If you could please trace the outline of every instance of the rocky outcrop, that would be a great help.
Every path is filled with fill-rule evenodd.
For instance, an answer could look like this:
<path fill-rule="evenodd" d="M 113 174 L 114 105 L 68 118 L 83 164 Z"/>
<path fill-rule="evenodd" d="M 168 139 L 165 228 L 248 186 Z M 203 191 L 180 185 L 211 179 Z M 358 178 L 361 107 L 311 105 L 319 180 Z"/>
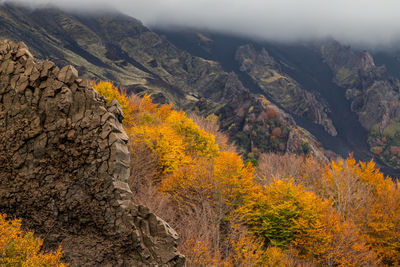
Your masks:
<path fill-rule="evenodd" d="M 240 70 L 248 74 L 252 79 L 264 92 L 267 96 L 286 110 L 291 113 L 308 119 L 315 123 L 323 126 L 325 130 L 332 136 L 336 136 L 337 132 L 328 114 L 328 107 L 320 101 L 311 93 L 304 89 L 294 80 L 282 71 L 279 64 L 272 58 L 264 48 L 259 51 L 255 49 L 252 45 L 245 45 L 238 48 L 235 56 L 240 65 Z"/>
<path fill-rule="evenodd" d="M 228 133 L 233 141 L 239 146 L 243 153 L 250 152 L 247 156 L 249 158 L 255 157 L 260 153 L 268 152 L 304 154 L 311 154 L 322 160 L 326 160 L 323 150 L 315 138 L 305 130 L 297 126 L 293 118 L 268 100 L 263 95 L 255 96 L 251 95 L 248 91 L 242 91 L 230 99 L 229 103 L 218 109 L 215 113 L 220 117 L 221 129 Z M 201 110 L 202 104 L 197 107 Z M 204 102 L 202 106 L 208 106 Z"/>
<path fill-rule="evenodd" d="M 352 89 L 365 89 L 369 87 L 377 80 L 383 80 L 390 79 L 384 66 L 379 66 L 381 67 L 376 66 L 373 58 L 367 51 L 355 52 L 348 46 L 344 46 L 334 40 L 329 40 L 320 44 L 318 48 L 321 55 L 324 60 L 332 70 L 335 76 L 334 81 L 337 84 L 342 87 Z"/>
<path fill-rule="evenodd" d="M 320 52 L 325 61 L 335 74 L 335 83 L 347 89 L 346 97 L 352 101 L 351 105 L 352 111 L 356 112 L 362 125 L 365 129 L 370 130 L 375 126 L 381 129 L 386 128 L 391 120 L 395 120 L 399 118 L 399 101 L 400 81 L 394 78 L 389 76 L 384 66 L 376 66 L 372 57 L 366 50 L 358 53 L 353 52 L 350 47 L 341 46 L 337 41 L 330 40 L 320 45 Z"/>
<path fill-rule="evenodd" d="M 398 144 L 400 143 L 400 81 L 388 74 L 385 66 L 376 66 L 373 58 L 367 51 L 355 52 L 349 47 L 344 46 L 333 40 L 329 40 L 317 46 L 322 57 L 334 73 L 334 82 L 338 85 L 346 89 L 346 96 L 351 102 L 351 110 L 356 113 L 361 124 L 369 133 L 368 142 L 371 150 L 376 156 L 381 158 L 386 164 L 392 167 L 400 168 L 400 156 L 396 153 L 390 151 L 397 151 Z"/>
<path fill-rule="evenodd" d="M 132 193 L 127 183 L 130 158 L 126 143 L 128 139 L 121 124 L 123 114 L 116 100 L 107 105 L 105 99 L 97 94 L 87 81 L 79 79 L 77 71 L 72 66 L 65 66 L 61 70 L 50 61 L 36 61 L 23 43 L 17 44 L 4 40 L 0 44 L 0 212 L 23 219 L 26 228 L 33 230 L 45 240 L 45 248 L 54 250 L 60 243 L 65 251 L 64 260 L 72 266 L 182 266 L 185 260 L 176 250 L 178 237 L 175 231 L 145 207 L 136 205 L 132 201 Z"/>

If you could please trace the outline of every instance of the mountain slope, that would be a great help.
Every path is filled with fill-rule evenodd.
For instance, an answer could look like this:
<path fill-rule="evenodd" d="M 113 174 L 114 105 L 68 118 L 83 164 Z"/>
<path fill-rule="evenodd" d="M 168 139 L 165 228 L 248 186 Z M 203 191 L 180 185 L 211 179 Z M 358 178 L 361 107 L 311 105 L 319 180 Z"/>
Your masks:
<path fill-rule="evenodd" d="M 400 156 L 398 152 L 400 143 L 400 130 L 399 126 L 400 118 L 400 81 L 396 78 L 390 76 L 385 66 L 376 66 L 373 57 L 366 51 L 357 52 L 353 51 L 348 47 L 345 47 L 334 41 L 328 41 L 319 45 L 318 48 L 322 56 L 334 73 L 334 82 L 338 85 L 346 90 L 346 98 L 351 101 L 351 110 L 356 114 L 361 124 L 368 132 L 368 141 L 371 151 L 384 161 L 385 163 L 394 167 L 399 168 L 400 164 L 399 160 Z"/>
<path fill-rule="evenodd" d="M 110 80 L 132 92 L 139 93 L 149 93 L 158 103 L 172 102 L 179 108 L 189 111 L 195 110 L 203 115 L 214 113 L 220 115 L 223 127 L 246 153 L 259 148 L 261 152 L 270 151 L 284 152 L 288 150 L 297 153 L 302 145 L 309 147 L 307 151 L 324 157 L 316 146 L 316 141 L 304 130 L 298 128 L 293 119 L 282 110 L 270 103 L 268 107 L 259 104 L 259 98 L 250 93 L 236 73 L 225 71 L 218 62 L 198 57 L 179 49 L 167 40 L 143 26 L 140 22 L 130 17 L 117 13 L 109 13 L 93 15 L 66 12 L 53 8 L 46 8 L 31 10 L 13 5 L 5 4 L 0 7 L 0 37 L 25 42 L 32 47 L 39 58 L 50 58 L 58 64 L 70 63 L 76 67 L 83 77 Z M 249 117 L 251 113 L 257 118 L 266 113 L 270 107 L 280 116 L 264 117 L 261 123 Z M 235 105 L 234 109 L 251 110 L 240 115 L 230 112 L 233 102 Z M 262 135 L 243 134 L 243 130 L 248 128 L 252 131 L 260 131 Z M 277 138 L 269 138 L 275 128 L 281 132 Z M 298 136 L 296 145 L 289 143 L 289 136 Z M 260 107 L 254 110 L 254 106 Z"/>
<path fill-rule="evenodd" d="M 397 177 L 400 173 L 397 169 L 399 160 L 396 158 L 397 142 L 387 142 L 383 149 L 386 153 L 377 153 L 376 142 L 381 143 L 383 136 L 373 141 L 374 132 L 370 133 L 370 129 L 365 123 L 371 116 L 372 121 L 384 120 L 392 122 L 398 120 L 393 108 L 397 104 L 381 112 L 380 106 L 387 106 L 387 99 L 391 99 L 397 103 L 396 89 L 397 79 L 388 75 L 384 67 L 373 66 L 372 72 L 358 73 L 364 68 L 370 68 L 372 58 L 368 53 L 364 52 L 359 55 L 351 49 L 331 40 L 323 42 L 288 44 L 265 41 L 257 41 L 225 34 L 209 32 L 201 32 L 189 29 L 154 29 L 158 33 L 166 35 L 168 39 L 180 48 L 189 52 L 209 59 L 218 61 L 225 69 L 234 71 L 245 85 L 253 92 L 263 92 L 267 95 L 278 94 L 284 95 L 284 91 L 287 87 L 283 82 L 277 91 L 270 82 L 276 82 L 274 76 L 267 73 L 284 74 L 285 80 L 300 85 L 306 93 L 310 93 L 318 100 L 316 105 L 321 105 L 337 131 L 337 137 L 330 136 L 318 125 L 308 116 L 297 116 L 298 112 L 289 108 L 285 109 L 295 118 L 296 123 L 307 129 L 321 141 L 324 147 L 330 149 L 343 156 L 353 151 L 357 159 L 366 160 L 374 158 L 385 172 Z M 352 90 L 347 87 L 346 81 L 341 83 L 337 80 L 344 76 L 349 81 L 353 80 L 359 84 L 371 82 L 377 82 L 376 87 L 360 99 L 369 99 L 370 105 L 366 105 L 364 110 L 359 112 L 354 109 L 355 105 L 354 99 L 350 99 Z M 396 57 L 386 55 L 385 59 L 379 62 L 390 62 L 390 73 L 396 73 Z M 342 70 L 338 72 L 329 61 L 329 58 L 338 61 L 337 65 L 348 64 L 349 71 Z M 280 106 L 285 106 L 287 99 L 276 97 L 276 103 Z M 389 132 L 396 131 L 396 124 L 390 123 Z M 248 57 L 243 57 L 243 48 L 253 50 L 247 53 Z M 255 58 L 249 66 L 243 66 L 243 62 L 248 65 L 250 57 Z M 371 92 L 380 92 L 379 98 L 373 97 Z M 309 103 L 314 101 L 303 97 L 304 102 Z M 331 48 L 322 53 L 324 45 Z M 200 36 L 207 36 L 207 43 Z M 273 67 L 267 62 L 273 62 Z M 288 103 L 297 103 L 293 100 Z M 254 51 L 258 56 L 254 57 Z M 384 137 L 389 140 L 388 136 Z"/>
<path fill-rule="evenodd" d="M 344 156 L 352 151 L 358 159 L 367 160 L 374 157 L 386 172 L 395 175 L 396 171 L 385 166 L 399 167 L 400 143 L 397 139 L 398 117 L 397 104 L 396 80 L 387 75 L 384 69 L 376 66 L 370 68 L 372 57 L 355 55 L 338 44 L 325 43 L 325 54 L 322 48 L 324 44 L 287 44 L 254 41 L 248 39 L 214 33 L 200 33 L 196 31 L 151 31 L 135 19 L 118 13 L 88 14 L 66 12 L 55 8 L 28 9 L 3 3 L 0 7 L 0 37 L 26 42 L 40 58 L 53 60 L 59 65 L 70 63 L 76 67 L 83 77 L 112 81 L 132 92 L 141 94 L 149 93 L 155 101 L 162 103 L 173 102 L 176 107 L 206 115 L 213 113 L 219 115 L 221 126 L 241 148 L 245 154 L 255 151 L 300 152 L 309 145 L 312 153 L 322 155 L 317 147 L 318 143 L 312 134 L 321 141 L 324 147 Z M 280 114 L 276 119 L 266 116 L 270 107 L 261 104 L 259 95 L 264 95 L 273 109 Z M 277 133 L 279 127 L 281 133 L 278 138 L 271 138 L 273 129 Z M 298 136 L 297 141 L 292 143 L 290 136 Z M 364 68 L 374 70 L 357 73 Z M 361 87 L 367 84 L 369 89 L 364 91 Z M 383 122 L 379 129 L 378 120 Z M 359 103 L 369 100 L 365 105 Z"/>
<path fill-rule="evenodd" d="M 241 71 L 247 73 L 269 98 L 273 99 L 277 103 L 290 112 L 298 116 L 303 117 L 315 123 L 323 126 L 325 130 L 332 136 L 336 136 L 337 132 L 330 118 L 326 111 L 328 107 L 318 100 L 313 94 L 304 89 L 293 79 L 284 72 L 281 67 L 268 53 L 263 47 L 259 52 L 252 45 L 245 45 L 238 48 L 235 55 L 235 59 L 239 62 Z"/>

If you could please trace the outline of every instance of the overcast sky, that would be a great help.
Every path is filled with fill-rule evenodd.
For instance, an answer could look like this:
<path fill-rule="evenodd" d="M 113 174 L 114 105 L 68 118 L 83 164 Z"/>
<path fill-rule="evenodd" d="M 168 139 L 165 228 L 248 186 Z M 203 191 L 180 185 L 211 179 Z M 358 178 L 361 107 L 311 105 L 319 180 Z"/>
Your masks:
<path fill-rule="evenodd" d="M 178 26 L 191 26 L 241 34 L 260 38 L 291 41 L 301 39 L 311 39 L 329 37 L 354 44 L 359 43 L 374 45 L 388 45 L 400 43 L 400 0 L 8 0 L 12 2 L 23 2 L 32 5 L 36 5 L 48 3 L 64 7 L 83 9 L 102 8 L 112 7 L 139 19 L 149 26 L 160 25 L 173 27 Z"/>

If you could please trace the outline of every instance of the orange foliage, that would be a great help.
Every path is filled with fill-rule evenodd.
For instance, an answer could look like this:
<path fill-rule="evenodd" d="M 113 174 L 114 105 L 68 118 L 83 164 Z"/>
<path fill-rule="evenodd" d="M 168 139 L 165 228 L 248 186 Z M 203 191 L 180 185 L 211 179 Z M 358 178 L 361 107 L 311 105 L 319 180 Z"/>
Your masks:
<path fill-rule="evenodd" d="M 358 163 L 351 157 L 344 161 L 324 163 L 308 156 L 266 154 L 260 156 L 256 175 L 252 164 L 245 165 L 242 159 L 228 143 L 226 136 L 218 131 L 217 116 L 211 116 L 206 119 L 193 115 L 191 119 L 183 112 L 173 110 L 172 105 L 156 105 L 147 95 L 142 98 L 133 95 L 128 98 L 125 93 L 108 83 L 93 85 L 109 102 L 114 98 L 120 102 L 126 118 L 124 125 L 129 136 L 132 156 L 132 176 L 130 182 L 133 191 L 141 202 L 151 206 L 179 232 L 182 242 L 179 248 L 187 257 L 189 266 L 262 266 L 305 265 L 309 263 L 331 266 L 372 266 L 383 263 L 397 265 L 400 257 L 400 193 L 398 184 L 384 177 L 376 168 L 374 162 Z M 260 115 L 260 120 L 277 118 L 277 112 L 271 108 L 264 114 Z M 283 134 L 279 127 L 272 130 L 271 141 Z"/>
<path fill-rule="evenodd" d="M 254 170 L 250 163 L 245 167 L 240 156 L 232 152 L 221 152 L 213 161 L 205 160 L 197 160 L 196 163 L 179 169 L 164 179 L 161 184 L 161 190 L 170 194 L 172 198 L 182 205 L 190 203 L 191 204 L 195 203 L 199 204 L 203 201 L 208 200 L 212 201 L 215 205 L 220 204 L 227 205 L 224 209 L 224 213 L 230 210 L 227 206 L 235 206 L 242 202 L 244 195 L 251 191 L 253 186 L 253 176 Z"/>
<path fill-rule="evenodd" d="M 400 158 L 400 147 L 396 146 L 392 146 L 390 149 L 390 153 L 395 156 L 399 158 Z"/>
<path fill-rule="evenodd" d="M 228 261 L 231 266 L 275 266 L 268 263 L 283 263 L 284 254 L 280 251 L 279 255 L 275 255 L 278 253 L 265 253 L 262 239 L 257 238 L 251 233 L 247 230 L 245 226 L 239 225 L 233 225 L 230 235 L 231 241 L 232 251 L 232 255 L 229 255 L 230 261 Z M 266 262 L 267 259 L 270 262 Z"/>
<path fill-rule="evenodd" d="M 345 162 L 341 161 L 337 162 L 333 161 L 327 167 L 319 182 L 315 183 L 314 190 L 324 197 L 332 200 L 336 209 L 348 223 L 353 223 L 358 229 L 359 234 L 366 243 L 370 244 L 372 250 L 380 257 L 384 263 L 391 264 L 397 264 L 400 254 L 400 192 L 396 182 L 394 184 L 390 178 L 385 178 L 372 161 L 367 163 L 363 162 L 358 163 L 351 155 Z"/>
<path fill-rule="evenodd" d="M 273 108 L 269 108 L 267 111 L 267 118 L 270 119 L 275 119 L 277 117 L 277 113 Z"/>
<path fill-rule="evenodd" d="M 272 135 L 278 137 L 280 137 L 282 133 L 282 132 L 281 128 L 277 127 L 272 130 Z"/>
<path fill-rule="evenodd" d="M 40 238 L 35 238 L 32 232 L 23 232 L 21 229 L 21 221 L 16 219 L 7 221 L 5 215 L 0 215 L 0 265 L 3 266 L 67 266 L 61 262 L 62 252 L 61 247 L 55 252 L 50 252 L 46 253 L 40 251 L 43 242 Z"/>

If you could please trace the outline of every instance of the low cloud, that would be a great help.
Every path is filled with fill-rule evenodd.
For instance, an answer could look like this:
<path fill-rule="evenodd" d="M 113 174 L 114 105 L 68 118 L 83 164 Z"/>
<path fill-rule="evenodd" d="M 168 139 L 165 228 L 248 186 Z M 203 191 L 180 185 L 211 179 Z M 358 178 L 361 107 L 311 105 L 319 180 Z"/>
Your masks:
<path fill-rule="evenodd" d="M 14 0 L 8 2 L 17 2 L 26 4 L 34 7 L 39 5 L 50 4 L 69 9 L 96 10 L 113 8 L 139 19 L 149 26 L 178 27 L 194 27 L 233 33 L 258 38 L 283 41 L 310 40 L 331 37 L 347 43 L 374 46 L 390 46 L 400 44 L 400 0 L 394 0 L 258 0 L 139 0 L 30 0 Z"/>

